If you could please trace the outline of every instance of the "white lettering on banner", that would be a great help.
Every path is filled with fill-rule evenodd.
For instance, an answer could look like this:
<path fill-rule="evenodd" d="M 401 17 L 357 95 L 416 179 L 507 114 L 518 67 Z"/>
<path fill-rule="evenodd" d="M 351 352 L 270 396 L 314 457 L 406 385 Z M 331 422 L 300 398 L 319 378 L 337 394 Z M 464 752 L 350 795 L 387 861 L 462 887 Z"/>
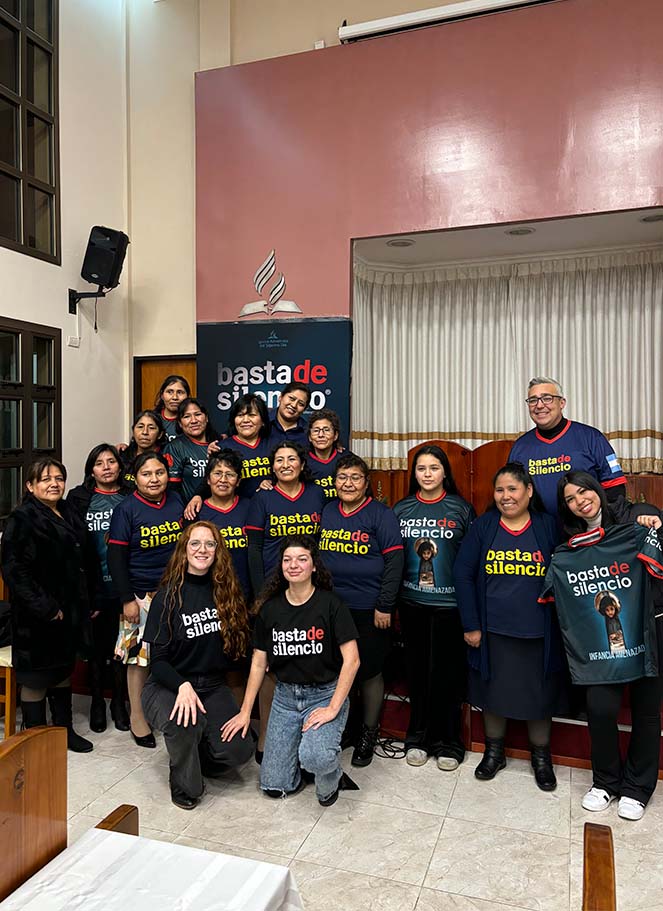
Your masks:
<path fill-rule="evenodd" d="M 328 368 L 323 364 L 313 364 L 307 357 L 303 362 L 293 367 L 287 364 L 276 365 L 269 359 L 261 365 L 241 365 L 234 367 L 225 366 L 222 362 L 217 363 L 217 385 L 228 389 L 217 394 L 217 409 L 224 411 L 229 410 L 234 402 L 250 391 L 254 392 L 265 400 L 268 408 L 276 407 L 280 394 L 280 388 L 293 381 L 300 382 L 314 387 L 309 405 L 312 410 L 318 410 L 325 407 L 329 389 L 314 388 L 325 385 L 328 379 Z M 280 387 L 266 392 L 254 387 L 263 385 L 272 385 Z"/>

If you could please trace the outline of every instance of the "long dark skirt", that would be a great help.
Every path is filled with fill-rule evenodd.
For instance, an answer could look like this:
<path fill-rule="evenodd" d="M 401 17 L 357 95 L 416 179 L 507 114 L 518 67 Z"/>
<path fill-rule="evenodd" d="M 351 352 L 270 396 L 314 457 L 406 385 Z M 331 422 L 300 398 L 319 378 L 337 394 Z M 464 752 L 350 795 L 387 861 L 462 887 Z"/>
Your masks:
<path fill-rule="evenodd" d="M 533 720 L 551 717 L 566 711 L 566 689 L 563 675 L 557 671 L 544 678 L 544 638 L 524 639 L 488 632 L 487 637 L 490 680 L 482 680 L 480 672 L 470 668 L 469 681 L 469 700 L 471 704 L 496 715 L 519 720 Z"/>

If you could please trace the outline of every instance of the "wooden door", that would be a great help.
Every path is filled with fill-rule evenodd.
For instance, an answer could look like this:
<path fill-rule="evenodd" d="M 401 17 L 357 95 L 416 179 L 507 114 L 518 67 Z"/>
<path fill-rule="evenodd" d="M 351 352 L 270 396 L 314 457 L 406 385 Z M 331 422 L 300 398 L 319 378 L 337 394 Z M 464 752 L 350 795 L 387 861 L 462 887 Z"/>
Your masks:
<path fill-rule="evenodd" d="M 171 374 L 177 374 L 185 377 L 190 384 L 192 395 L 196 395 L 197 366 L 195 356 L 169 357 L 156 357 L 134 358 L 134 413 L 136 414 L 145 409 L 153 408 L 158 391 L 165 377 Z"/>

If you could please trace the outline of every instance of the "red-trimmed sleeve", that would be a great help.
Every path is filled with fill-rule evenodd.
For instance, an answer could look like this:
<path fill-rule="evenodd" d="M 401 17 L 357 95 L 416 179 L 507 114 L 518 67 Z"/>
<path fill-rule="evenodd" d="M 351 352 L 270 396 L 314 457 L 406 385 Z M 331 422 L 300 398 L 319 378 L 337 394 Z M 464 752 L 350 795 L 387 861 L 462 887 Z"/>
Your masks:
<path fill-rule="evenodd" d="M 267 509 L 266 498 L 263 494 L 267 492 L 258 490 L 251 500 L 245 526 L 245 532 L 252 531 L 264 531 L 266 523 L 266 515 Z"/>

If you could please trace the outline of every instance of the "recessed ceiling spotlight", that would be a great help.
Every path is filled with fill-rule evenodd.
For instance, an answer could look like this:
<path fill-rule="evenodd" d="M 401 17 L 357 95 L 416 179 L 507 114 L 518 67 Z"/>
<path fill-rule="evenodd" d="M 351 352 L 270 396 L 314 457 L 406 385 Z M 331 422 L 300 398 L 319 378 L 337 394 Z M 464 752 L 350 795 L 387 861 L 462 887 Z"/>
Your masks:
<path fill-rule="evenodd" d="M 386 241 L 386 245 L 392 247 L 409 247 L 415 245 L 416 241 L 411 238 L 403 237 L 401 238 L 393 238 Z"/>
<path fill-rule="evenodd" d="M 654 213 L 641 217 L 640 221 L 644 223 L 650 223 L 663 222 L 663 211 L 658 213 Z"/>
<path fill-rule="evenodd" d="M 522 226 L 508 229 L 504 232 L 508 235 L 515 236 L 523 236 L 535 233 L 535 229 L 531 227 Z"/>

